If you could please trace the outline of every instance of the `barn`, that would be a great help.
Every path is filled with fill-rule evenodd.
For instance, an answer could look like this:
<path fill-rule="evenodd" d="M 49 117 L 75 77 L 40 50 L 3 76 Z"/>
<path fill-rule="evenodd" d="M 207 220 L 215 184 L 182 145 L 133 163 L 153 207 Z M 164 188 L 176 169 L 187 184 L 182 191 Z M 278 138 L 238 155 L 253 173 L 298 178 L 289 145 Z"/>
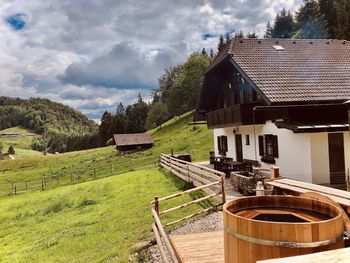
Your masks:
<path fill-rule="evenodd" d="M 117 151 L 119 155 L 121 155 L 127 152 L 131 152 L 143 149 L 147 149 L 152 147 L 153 145 L 153 140 L 149 133 L 134 133 L 132 134 L 115 134 L 113 135 L 116 146 Z"/>

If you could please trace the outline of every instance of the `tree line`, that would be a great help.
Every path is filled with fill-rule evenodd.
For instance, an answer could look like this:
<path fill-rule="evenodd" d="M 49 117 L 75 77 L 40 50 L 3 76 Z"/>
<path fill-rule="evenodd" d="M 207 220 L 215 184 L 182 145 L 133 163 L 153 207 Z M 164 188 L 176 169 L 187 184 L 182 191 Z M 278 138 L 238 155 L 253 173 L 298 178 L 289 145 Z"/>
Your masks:
<path fill-rule="evenodd" d="M 115 113 L 111 113 L 107 111 L 102 115 L 99 131 L 101 139 L 104 143 L 109 143 L 114 133 L 137 133 L 152 129 L 160 125 L 175 116 L 178 116 L 194 109 L 201 87 L 204 73 L 211 62 L 214 55 L 213 51 L 208 55 L 204 48 L 201 53 L 195 52 L 187 59 L 185 63 L 176 65 L 165 70 L 158 80 L 159 86 L 152 91 L 150 103 L 145 103 L 140 95 L 137 102 L 124 108 L 123 104 L 119 103 Z"/>
<path fill-rule="evenodd" d="M 325 39 L 325 38 L 350 40 L 350 0 L 304 0 L 304 2 L 296 11 L 294 16 L 284 8 L 276 15 L 273 25 L 271 25 L 268 21 L 264 37 L 267 38 L 284 38 L 307 39 Z"/>

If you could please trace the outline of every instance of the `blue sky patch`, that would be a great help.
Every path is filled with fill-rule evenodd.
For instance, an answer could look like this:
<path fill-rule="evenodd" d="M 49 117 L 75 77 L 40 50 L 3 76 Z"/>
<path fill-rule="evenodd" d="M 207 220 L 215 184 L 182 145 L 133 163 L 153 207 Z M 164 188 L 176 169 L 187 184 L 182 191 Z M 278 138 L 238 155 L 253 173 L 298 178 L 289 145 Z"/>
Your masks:
<path fill-rule="evenodd" d="M 218 36 L 216 34 L 210 33 L 204 33 L 203 35 L 202 33 L 202 38 L 203 40 L 207 40 L 211 38 L 215 38 Z"/>
<path fill-rule="evenodd" d="M 220 36 L 220 34 L 212 33 L 211 33 L 207 32 L 209 33 L 203 33 L 201 37 L 202 37 L 202 40 L 207 40 L 211 38 L 219 38 Z M 235 29 L 231 29 L 229 30 L 223 34 L 222 35 L 225 37 L 228 33 L 231 38 L 232 36 L 236 31 Z"/>
<path fill-rule="evenodd" d="M 27 15 L 23 13 L 18 13 L 7 17 L 6 20 L 6 21 L 15 31 L 21 30 L 25 27 L 26 23 L 24 19 L 24 17 Z"/>

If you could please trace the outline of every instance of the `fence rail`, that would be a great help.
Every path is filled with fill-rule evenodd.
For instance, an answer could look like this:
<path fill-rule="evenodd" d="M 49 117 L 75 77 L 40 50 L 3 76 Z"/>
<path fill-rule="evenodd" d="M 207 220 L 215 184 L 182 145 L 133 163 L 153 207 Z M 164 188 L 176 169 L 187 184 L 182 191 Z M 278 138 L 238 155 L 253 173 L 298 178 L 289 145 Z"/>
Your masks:
<path fill-rule="evenodd" d="M 152 215 L 155 221 L 152 227 L 163 262 L 178 262 L 175 253 L 165 232 L 164 228 L 181 222 L 205 213 L 209 212 L 225 203 L 226 197 L 225 174 L 221 172 L 195 164 L 180 160 L 164 154 L 161 154 L 160 159 L 160 164 L 161 166 L 175 175 L 186 181 L 191 182 L 197 187 L 171 195 L 159 198 L 157 195 L 151 203 L 155 207 L 151 209 Z M 189 215 L 165 224 L 162 224 L 160 218 L 164 215 L 183 208 L 211 199 L 216 197 L 220 202 L 209 207 L 201 209 Z M 162 202 L 199 191 L 203 191 L 209 194 L 208 195 L 199 197 L 188 202 L 165 210 L 161 210 L 160 205 Z"/>
<path fill-rule="evenodd" d="M 193 163 L 177 159 L 169 155 L 165 154 L 161 154 L 160 159 L 160 166 L 182 179 L 188 182 L 192 182 L 194 186 L 198 186 L 207 185 L 213 182 L 217 182 L 221 177 L 225 176 L 225 173 L 212 169 Z M 211 194 L 221 190 L 218 185 L 214 185 L 204 190 Z"/>

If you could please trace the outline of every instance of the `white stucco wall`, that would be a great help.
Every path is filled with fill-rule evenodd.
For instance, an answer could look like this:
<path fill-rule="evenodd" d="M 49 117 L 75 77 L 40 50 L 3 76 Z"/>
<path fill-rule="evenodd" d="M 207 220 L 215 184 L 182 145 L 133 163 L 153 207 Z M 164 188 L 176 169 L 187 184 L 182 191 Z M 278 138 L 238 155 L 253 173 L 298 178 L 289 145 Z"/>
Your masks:
<path fill-rule="evenodd" d="M 312 175 L 313 183 L 320 184 L 326 184 L 330 183 L 329 157 L 328 140 L 328 132 L 322 133 L 314 133 L 310 134 L 311 157 Z"/>
<path fill-rule="evenodd" d="M 344 132 L 344 147 L 345 159 L 345 163 L 346 173 L 347 175 L 349 171 L 350 173 L 350 132 Z"/>
<path fill-rule="evenodd" d="M 273 164 L 261 162 L 259 154 L 258 141 L 258 135 L 273 134 L 278 136 L 278 140 L 279 158 L 275 158 L 276 163 L 274 164 L 280 168 L 280 174 L 286 177 L 307 182 L 312 182 L 311 152 L 310 141 L 310 134 L 296 134 L 289 130 L 285 129 L 278 129 L 272 122 L 268 122 L 264 125 L 255 125 L 255 133 L 254 131 L 254 125 L 234 127 L 219 129 L 214 129 L 215 153 L 218 154 L 216 142 L 216 136 L 225 135 L 228 137 L 228 149 L 227 156 L 236 159 L 235 148 L 235 140 L 233 132 L 233 129 L 238 129 L 238 134 L 242 134 L 243 154 L 244 159 L 258 160 L 261 164 L 262 167 L 270 168 Z M 249 134 L 250 138 L 250 145 L 246 145 L 245 134 Z"/>
<path fill-rule="evenodd" d="M 278 135 L 279 158 L 275 158 L 276 166 L 280 167 L 280 171 L 281 175 L 294 179 L 307 182 L 311 182 L 319 184 L 330 183 L 328 147 L 328 132 L 316 133 L 294 133 L 287 129 L 278 129 L 272 122 L 268 122 L 264 125 L 255 125 L 255 130 L 253 125 L 218 129 L 214 129 L 214 134 L 215 154 L 218 155 L 217 140 L 217 136 L 226 135 L 228 139 L 228 149 L 227 156 L 236 159 L 235 146 L 235 140 L 233 130 L 234 128 L 238 134 L 242 134 L 243 158 L 246 159 L 256 160 L 260 162 L 262 167 L 271 167 L 272 164 L 261 162 L 259 154 L 258 139 L 258 135 L 271 134 Z M 343 132 L 344 136 L 344 150 L 346 173 L 350 168 L 350 132 Z M 249 134 L 250 140 L 250 145 L 246 145 L 246 134 Z"/>

